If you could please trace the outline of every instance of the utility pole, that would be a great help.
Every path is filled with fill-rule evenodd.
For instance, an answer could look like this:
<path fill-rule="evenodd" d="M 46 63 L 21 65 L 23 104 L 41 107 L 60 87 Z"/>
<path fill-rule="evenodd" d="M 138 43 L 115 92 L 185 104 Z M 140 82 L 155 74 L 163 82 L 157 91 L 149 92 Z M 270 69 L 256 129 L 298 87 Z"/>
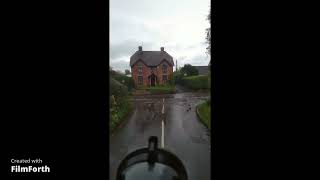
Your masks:
<path fill-rule="evenodd" d="M 177 59 L 176 62 L 176 71 L 177 73 L 178 66 Z"/>

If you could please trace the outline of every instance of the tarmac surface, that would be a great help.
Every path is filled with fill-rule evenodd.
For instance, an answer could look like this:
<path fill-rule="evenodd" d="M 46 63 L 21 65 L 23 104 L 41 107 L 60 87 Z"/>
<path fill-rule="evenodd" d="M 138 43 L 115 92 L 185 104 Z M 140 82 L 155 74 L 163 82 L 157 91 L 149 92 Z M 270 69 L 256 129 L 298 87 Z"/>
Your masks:
<path fill-rule="evenodd" d="M 135 96 L 133 102 L 135 108 L 131 116 L 127 118 L 123 124 L 110 138 L 110 179 L 115 180 L 116 170 L 121 160 L 129 153 L 139 148 L 146 147 L 149 136 L 158 136 L 159 146 L 172 152 L 180 158 L 185 166 L 188 174 L 189 180 L 206 180 L 211 179 L 211 167 L 210 137 L 209 132 L 205 126 L 199 121 L 196 112 L 196 105 L 209 98 L 209 93 L 204 93 L 186 92 L 178 91 L 178 94 L 162 95 L 145 95 Z"/>

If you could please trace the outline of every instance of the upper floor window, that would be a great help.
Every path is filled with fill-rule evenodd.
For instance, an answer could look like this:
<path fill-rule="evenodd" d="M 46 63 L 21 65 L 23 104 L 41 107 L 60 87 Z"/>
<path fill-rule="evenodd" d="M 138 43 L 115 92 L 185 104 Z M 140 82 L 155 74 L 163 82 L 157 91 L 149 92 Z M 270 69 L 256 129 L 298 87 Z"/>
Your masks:
<path fill-rule="evenodd" d="M 153 73 L 155 70 L 155 68 L 153 67 L 150 68 L 151 73 Z"/>
<path fill-rule="evenodd" d="M 143 85 L 143 77 L 142 76 L 138 76 L 138 85 Z"/>
<path fill-rule="evenodd" d="M 143 63 L 138 63 L 138 75 L 142 75 L 142 66 L 143 68 L 142 64 Z"/>
<path fill-rule="evenodd" d="M 162 66 L 162 73 L 167 73 L 167 66 L 168 65 L 164 64 Z"/>

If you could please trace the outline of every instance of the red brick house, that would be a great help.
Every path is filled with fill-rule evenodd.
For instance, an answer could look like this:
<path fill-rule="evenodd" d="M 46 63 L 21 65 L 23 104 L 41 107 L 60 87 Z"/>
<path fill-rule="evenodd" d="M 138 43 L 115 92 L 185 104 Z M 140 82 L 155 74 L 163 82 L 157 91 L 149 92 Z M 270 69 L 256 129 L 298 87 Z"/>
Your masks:
<path fill-rule="evenodd" d="M 143 86 L 150 86 L 161 85 L 165 84 L 173 73 L 173 68 L 174 64 L 172 56 L 165 51 L 163 47 L 160 48 L 160 51 L 143 51 L 140 45 L 138 49 L 130 58 L 130 63 L 132 75 L 136 87 Z"/>

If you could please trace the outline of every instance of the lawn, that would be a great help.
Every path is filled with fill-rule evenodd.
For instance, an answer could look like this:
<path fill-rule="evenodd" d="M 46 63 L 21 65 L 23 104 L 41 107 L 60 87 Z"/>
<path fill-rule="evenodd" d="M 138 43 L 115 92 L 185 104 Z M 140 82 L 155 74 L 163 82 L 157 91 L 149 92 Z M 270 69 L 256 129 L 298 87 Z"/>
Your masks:
<path fill-rule="evenodd" d="M 164 85 L 166 86 L 162 86 L 146 87 L 145 90 L 146 90 L 153 94 L 168 94 L 175 93 L 175 86 L 174 86 Z"/>
<path fill-rule="evenodd" d="M 209 102 L 207 101 L 203 103 L 198 105 L 197 108 L 198 113 L 197 113 L 202 123 L 207 127 L 209 128 L 207 129 L 211 129 L 211 106 Z"/>

